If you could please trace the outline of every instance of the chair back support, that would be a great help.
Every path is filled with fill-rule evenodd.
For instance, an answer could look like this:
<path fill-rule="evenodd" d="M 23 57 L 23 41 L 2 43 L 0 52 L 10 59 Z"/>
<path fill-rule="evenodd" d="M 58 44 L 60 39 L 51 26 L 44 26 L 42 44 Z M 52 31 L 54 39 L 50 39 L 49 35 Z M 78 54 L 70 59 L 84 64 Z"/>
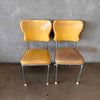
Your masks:
<path fill-rule="evenodd" d="M 50 38 L 49 36 L 52 28 L 52 24 L 51 21 L 47 20 L 22 20 L 20 24 L 21 29 L 24 35 L 24 41 L 42 41 L 47 42 L 51 39 Z"/>
<path fill-rule="evenodd" d="M 79 41 L 79 36 L 83 28 L 83 22 L 82 21 L 74 20 L 55 20 L 53 24 L 53 28 L 54 34 L 55 35 L 54 38 L 55 41 L 71 41 L 75 42 Z"/>

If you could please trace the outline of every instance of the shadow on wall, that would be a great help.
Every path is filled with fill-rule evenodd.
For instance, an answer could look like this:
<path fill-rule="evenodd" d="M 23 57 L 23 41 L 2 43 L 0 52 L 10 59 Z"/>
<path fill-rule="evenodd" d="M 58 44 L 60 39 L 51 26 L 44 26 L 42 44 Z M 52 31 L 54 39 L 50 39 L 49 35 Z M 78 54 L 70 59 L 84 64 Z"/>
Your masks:
<path fill-rule="evenodd" d="M 87 21 L 83 21 L 84 25 L 83 31 L 81 32 L 80 37 L 80 41 L 81 39 L 84 40 L 91 41 L 92 37 L 93 39 L 93 35 L 94 35 L 96 30 L 97 24 Z"/>
<path fill-rule="evenodd" d="M 80 46 L 76 48 L 83 52 L 88 52 L 97 53 L 97 51 L 98 53 L 97 48 L 95 48 L 84 46 Z"/>
<path fill-rule="evenodd" d="M 92 42 L 93 43 L 93 39 L 96 38 L 92 36 L 94 35 L 96 30 L 97 24 L 90 22 L 86 21 L 82 21 L 84 22 L 84 27 L 82 33 L 80 35 L 80 40 L 87 41 L 88 41 L 90 45 L 86 46 L 79 46 L 78 48 L 82 51 L 90 52 L 93 53 L 97 53 L 98 52 L 97 48 L 94 47 L 94 45 L 95 44 L 90 44 L 91 40 Z M 90 46 L 93 45 L 93 47 Z"/>
<path fill-rule="evenodd" d="M 52 26 L 52 29 L 50 35 L 50 39 L 53 40 L 54 38 L 53 26 Z M 52 23 L 52 25 L 53 25 L 53 21 L 55 20 L 50 20 Z"/>

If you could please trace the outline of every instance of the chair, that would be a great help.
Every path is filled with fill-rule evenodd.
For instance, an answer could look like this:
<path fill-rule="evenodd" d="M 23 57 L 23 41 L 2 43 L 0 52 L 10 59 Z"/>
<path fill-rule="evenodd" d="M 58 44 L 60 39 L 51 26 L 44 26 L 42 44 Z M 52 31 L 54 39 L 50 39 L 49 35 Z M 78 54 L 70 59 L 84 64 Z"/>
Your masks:
<path fill-rule="evenodd" d="M 79 81 L 82 70 L 83 69 L 84 59 L 77 49 L 76 48 L 76 42 L 80 41 L 79 40 L 79 36 L 83 28 L 83 23 L 82 21 L 74 20 L 55 20 L 53 24 L 54 37 L 54 41 L 56 41 L 56 45 L 55 58 L 56 71 L 55 76 L 55 85 L 59 84 L 57 82 L 57 73 L 58 65 L 81 65 L 81 66 L 78 78 L 76 82 L 76 85 L 79 85 Z M 74 43 L 74 44 L 73 48 L 59 48 L 58 50 L 58 41 L 70 41 Z"/>
<path fill-rule="evenodd" d="M 25 51 L 20 61 L 22 67 L 23 75 L 24 82 L 24 86 L 27 86 L 25 79 L 24 70 L 24 66 L 48 66 L 47 75 L 47 80 L 46 85 L 49 85 L 49 81 L 48 83 L 49 77 L 49 68 L 51 61 L 49 53 L 47 49 L 47 43 L 50 39 L 49 35 L 51 31 L 52 27 L 52 23 L 50 21 L 46 20 L 22 20 L 20 24 L 21 29 L 24 35 L 24 41 L 26 41 L 28 45 L 28 50 Z M 45 49 L 29 49 L 29 41 L 40 41 L 45 42 Z"/>

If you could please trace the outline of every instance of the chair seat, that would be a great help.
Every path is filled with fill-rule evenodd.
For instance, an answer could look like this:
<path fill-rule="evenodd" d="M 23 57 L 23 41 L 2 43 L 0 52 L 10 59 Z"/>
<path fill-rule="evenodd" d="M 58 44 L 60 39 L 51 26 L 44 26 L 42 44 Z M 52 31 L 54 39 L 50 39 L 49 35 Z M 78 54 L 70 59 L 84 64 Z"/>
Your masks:
<path fill-rule="evenodd" d="M 83 64 L 84 63 L 84 59 L 81 55 L 78 50 L 69 48 L 59 48 L 61 49 L 57 49 L 55 53 L 55 62 L 61 64 Z"/>
<path fill-rule="evenodd" d="M 26 51 L 25 51 L 24 55 L 22 57 L 21 62 L 20 60 L 21 64 L 25 64 L 23 65 L 27 64 L 26 65 L 38 64 L 36 65 L 41 64 L 39 65 L 44 64 L 50 64 L 51 62 L 50 56 L 48 51 L 44 49 L 30 49 Z"/>

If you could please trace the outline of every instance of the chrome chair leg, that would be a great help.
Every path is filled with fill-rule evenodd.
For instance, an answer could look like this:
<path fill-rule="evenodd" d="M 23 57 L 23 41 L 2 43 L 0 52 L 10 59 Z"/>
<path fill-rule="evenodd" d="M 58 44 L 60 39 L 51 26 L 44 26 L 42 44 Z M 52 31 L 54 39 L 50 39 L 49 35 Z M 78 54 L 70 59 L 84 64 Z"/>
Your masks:
<path fill-rule="evenodd" d="M 25 79 L 24 70 L 24 66 L 22 64 L 22 70 L 23 76 L 24 84 L 25 88 L 27 85 Z"/>
<path fill-rule="evenodd" d="M 50 65 L 48 65 L 47 74 L 47 81 L 46 85 L 49 85 L 49 69 Z"/>
<path fill-rule="evenodd" d="M 79 81 L 80 77 L 83 67 L 83 65 L 81 65 L 81 66 L 78 78 L 76 82 L 76 85 L 79 85 Z"/>
<path fill-rule="evenodd" d="M 57 75 L 58 65 L 56 63 L 56 68 L 55 79 L 55 85 L 59 84 L 57 82 Z"/>

